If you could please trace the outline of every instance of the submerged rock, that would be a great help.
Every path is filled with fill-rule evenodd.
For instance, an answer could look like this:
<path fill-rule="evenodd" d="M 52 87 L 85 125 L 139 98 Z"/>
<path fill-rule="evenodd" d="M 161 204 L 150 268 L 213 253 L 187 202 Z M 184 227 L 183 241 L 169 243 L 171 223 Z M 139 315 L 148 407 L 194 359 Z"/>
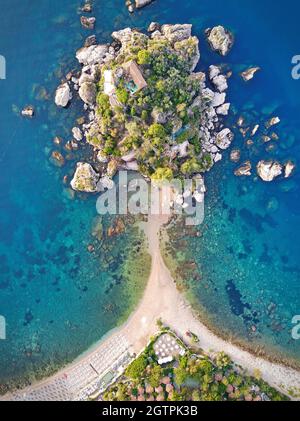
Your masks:
<path fill-rule="evenodd" d="M 280 119 L 279 117 L 274 117 L 272 118 L 268 121 L 267 121 L 265 125 L 268 129 L 273 126 L 279 124 L 281 120 Z"/>
<path fill-rule="evenodd" d="M 92 11 L 92 4 L 88 2 L 87 2 L 81 7 L 81 11 L 87 13 L 91 13 Z"/>
<path fill-rule="evenodd" d="M 244 81 L 248 81 L 252 79 L 257 71 L 261 70 L 260 67 L 252 67 L 254 68 L 250 68 L 245 71 L 241 72 L 240 74 Z"/>
<path fill-rule="evenodd" d="M 261 160 L 257 165 L 257 172 L 260 177 L 263 181 L 270 182 L 274 180 L 274 179 L 282 174 L 283 168 L 281 164 L 279 162 L 271 160 L 267 161 Z"/>
<path fill-rule="evenodd" d="M 76 170 L 74 176 L 70 184 L 73 189 L 77 191 L 88 192 L 97 192 L 97 184 L 99 180 L 99 175 L 93 168 L 90 164 L 86 163 L 78 162 Z"/>
<path fill-rule="evenodd" d="M 35 111 L 33 106 L 29 105 L 30 106 L 26 106 L 23 110 L 22 108 L 21 115 L 25 117 L 30 117 L 31 119 L 34 115 Z"/>
<path fill-rule="evenodd" d="M 233 162 L 238 162 L 240 159 L 241 155 L 241 151 L 238 149 L 233 149 L 230 154 L 230 160 Z"/>
<path fill-rule="evenodd" d="M 81 16 L 80 20 L 83 27 L 87 29 L 94 29 L 95 25 L 96 19 L 95 17 L 89 17 Z"/>
<path fill-rule="evenodd" d="M 252 166 L 250 161 L 246 161 L 238 168 L 234 171 L 234 173 L 235 175 L 240 177 L 241 176 L 251 176 L 251 172 Z"/>
<path fill-rule="evenodd" d="M 222 26 L 217 26 L 211 29 L 210 28 L 206 30 L 206 33 L 208 41 L 212 49 L 217 52 L 223 56 L 225 56 L 228 54 L 234 43 L 234 38 L 233 34 Z"/>
<path fill-rule="evenodd" d="M 65 162 L 65 160 L 62 154 L 58 151 L 53 151 L 50 159 L 53 164 L 59 167 L 60 167 L 64 166 Z"/>
<path fill-rule="evenodd" d="M 55 101 L 56 105 L 62 107 L 66 107 L 71 99 L 72 99 L 72 96 L 69 84 L 66 82 L 58 87 L 56 91 L 55 97 Z"/>

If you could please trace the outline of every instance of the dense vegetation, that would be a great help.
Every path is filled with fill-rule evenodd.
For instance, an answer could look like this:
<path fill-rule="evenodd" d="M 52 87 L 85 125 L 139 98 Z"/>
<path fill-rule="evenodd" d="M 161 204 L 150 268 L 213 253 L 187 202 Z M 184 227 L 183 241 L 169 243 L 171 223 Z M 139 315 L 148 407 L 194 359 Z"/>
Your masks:
<path fill-rule="evenodd" d="M 103 93 L 104 81 L 103 77 L 98 85 L 97 107 L 98 127 L 91 130 L 88 138 L 89 142 L 102 151 L 102 155 L 112 158 L 117 159 L 135 150 L 140 172 L 147 176 L 157 179 L 168 179 L 180 175 L 190 175 L 197 172 L 205 171 L 211 167 L 212 163 L 210 156 L 202 154 L 201 141 L 199 133 L 199 120 L 201 113 L 201 103 L 195 102 L 195 98 L 199 98 L 201 90 L 201 79 L 191 73 L 191 60 L 194 56 L 197 45 L 194 37 L 171 45 L 166 39 L 150 39 L 145 35 L 136 33 L 131 43 L 126 46 L 126 51 L 121 51 L 115 60 L 104 66 L 102 70 L 112 70 L 116 87 L 116 96 L 119 106 L 111 106 L 108 96 Z M 130 94 L 124 78 L 119 75 L 122 65 L 132 59 L 139 65 L 148 86 L 134 94 Z M 186 141 L 190 142 L 184 157 L 173 151 L 172 146 L 181 144 Z"/>
<path fill-rule="evenodd" d="M 261 379 L 258 369 L 254 377 L 250 377 L 239 368 L 235 366 L 227 355 L 221 352 L 212 360 L 206 355 L 194 352 L 186 347 L 186 353 L 173 361 L 162 366 L 159 365 L 153 348 L 156 339 L 153 340 L 143 353 L 136 359 L 131 364 L 127 369 L 124 376 L 107 390 L 102 397 L 104 400 L 113 401 L 140 400 L 189 401 L 222 401 L 227 400 L 238 401 L 242 400 L 251 401 L 271 400 L 275 401 L 288 400 L 288 398 L 281 394 Z M 182 342 L 178 342 L 183 346 Z"/>

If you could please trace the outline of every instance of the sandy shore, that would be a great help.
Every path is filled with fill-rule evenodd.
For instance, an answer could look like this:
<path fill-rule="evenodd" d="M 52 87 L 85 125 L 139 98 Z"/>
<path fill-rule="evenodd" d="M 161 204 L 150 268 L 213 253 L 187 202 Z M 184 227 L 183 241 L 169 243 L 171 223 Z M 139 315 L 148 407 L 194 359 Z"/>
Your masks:
<path fill-rule="evenodd" d="M 194 314 L 190 305 L 178 291 L 169 271 L 166 267 L 160 252 L 158 234 L 159 228 L 166 220 L 161 217 L 151 217 L 151 221 L 145 227 L 146 232 L 149 239 L 149 247 L 152 258 L 152 269 L 149 281 L 142 301 L 126 327 L 127 331 L 126 333 L 137 352 L 145 345 L 150 336 L 157 329 L 156 324 L 156 320 L 160 317 L 166 325 L 170 326 L 177 334 L 187 340 L 186 332 L 190 330 L 198 336 L 200 341 L 199 346 L 208 353 L 223 351 L 227 353 L 233 361 L 240 365 L 251 373 L 255 370 L 259 369 L 263 377 L 268 383 L 284 393 L 292 389 L 296 389 L 300 390 L 300 372 L 291 368 L 276 364 L 255 356 L 220 338 L 214 334 L 203 324 L 199 320 Z"/>
<path fill-rule="evenodd" d="M 188 341 L 186 333 L 189 329 L 199 337 L 199 346 L 208 353 L 223 351 L 229 355 L 234 362 L 240 365 L 251 373 L 255 370 L 259 369 L 264 379 L 271 385 L 284 393 L 290 390 L 300 389 L 300 372 L 290 368 L 267 361 L 257 357 L 218 337 L 206 328 L 195 316 L 190 306 L 178 291 L 169 271 L 166 267 L 160 252 L 159 241 L 159 231 L 162 225 L 167 222 L 167 218 L 162 216 L 150 216 L 148 223 L 143 224 L 149 243 L 149 250 L 152 257 L 152 267 L 150 277 L 143 297 L 137 308 L 125 324 L 119 328 L 112 331 L 99 345 L 103 347 L 106 341 L 111 341 L 116 335 L 121 335 L 127 340 L 131 350 L 138 353 L 145 347 L 150 337 L 158 330 L 156 322 L 159 318 L 179 335 Z M 36 389 L 41 384 L 50 384 L 60 376 L 68 374 L 75 366 L 70 365 L 52 377 L 27 389 Z M 77 366 L 86 362 L 98 349 L 94 349 L 86 353 L 76 361 Z"/>

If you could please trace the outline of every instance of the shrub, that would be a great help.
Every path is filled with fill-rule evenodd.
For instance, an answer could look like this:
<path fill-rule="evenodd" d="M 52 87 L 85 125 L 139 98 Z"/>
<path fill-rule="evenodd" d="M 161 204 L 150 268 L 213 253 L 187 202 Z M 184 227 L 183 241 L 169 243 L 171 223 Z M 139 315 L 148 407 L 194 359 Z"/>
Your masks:
<path fill-rule="evenodd" d="M 146 122 L 148 119 L 149 118 L 148 113 L 146 110 L 143 110 L 141 114 L 141 116 L 142 120 Z"/>

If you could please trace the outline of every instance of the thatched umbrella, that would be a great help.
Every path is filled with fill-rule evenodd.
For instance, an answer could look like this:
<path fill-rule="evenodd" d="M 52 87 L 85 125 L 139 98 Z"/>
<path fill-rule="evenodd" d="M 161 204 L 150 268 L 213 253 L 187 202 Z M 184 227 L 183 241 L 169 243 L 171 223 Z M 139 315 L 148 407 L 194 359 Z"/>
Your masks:
<path fill-rule="evenodd" d="M 171 381 L 170 377 L 166 376 L 161 379 L 161 383 L 166 385 L 171 383 Z"/>
<path fill-rule="evenodd" d="M 161 385 L 155 388 L 155 392 L 159 394 L 163 392 L 163 389 Z"/>

